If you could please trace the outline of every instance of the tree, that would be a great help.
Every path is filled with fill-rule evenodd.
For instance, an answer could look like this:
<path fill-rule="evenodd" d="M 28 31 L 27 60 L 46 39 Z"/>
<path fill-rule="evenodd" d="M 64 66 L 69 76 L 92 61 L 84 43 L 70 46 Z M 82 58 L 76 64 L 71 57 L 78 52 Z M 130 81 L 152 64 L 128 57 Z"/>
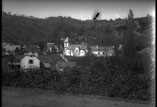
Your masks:
<path fill-rule="evenodd" d="M 134 32 L 136 29 L 137 28 L 135 23 L 134 20 L 133 15 L 134 17 L 133 12 L 134 11 L 130 10 L 128 15 L 127 26 L 127 31 L 125 32 L 124 39 L 123 44 L 124 42 L 124 51 L 125 55 L 130 56 L 132 56 L 135 52 L 136 50 L 134 45 L 135 45 L 134 41 L 135 42 Z"/>
<path fill-rule="evenodd" d="M 42 41 L 41 40 L 38 44 L 40 48 L 41 51 L 44 51 L 45 46 L 45 42 Z"/>
<path fill-rule="evenodd" d="M 129 10 L 128 19 L 131 20 L 134 18 L 133 11 L 131 9 Z"/>

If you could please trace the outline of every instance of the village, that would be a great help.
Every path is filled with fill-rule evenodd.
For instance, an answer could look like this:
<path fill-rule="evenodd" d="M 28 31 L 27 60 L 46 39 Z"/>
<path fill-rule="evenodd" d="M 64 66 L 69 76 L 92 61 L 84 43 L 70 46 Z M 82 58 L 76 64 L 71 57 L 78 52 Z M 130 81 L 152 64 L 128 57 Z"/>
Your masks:
<path fill-rule="evenodd" d="M 3 4 L 2 21 L 2 41 L 1 45 L 2 53 L 1 57 L 2 61 L 2 106 L 7 107 L 16 107 L 20 106 L 31 107 L 110 107 L 149 107 L 155 105 L 155 40 L 155 32 L 153 28 L 155 20 L 154 2 L 122 2 L 84 1 L 80 1 L 75 3 L 71 1 L 63 2 L 59 1 L 20 1 L 20 0 L 12 2 L 5 0 Z M 153 9 L 154 13 L 150 13 Z"/>
<path fill-rule="evenodd" d="M 50 42 L 46 43 L 44 47 L 44 51 L 40 51 L 40 47 L 37 45 L 22 45 L 24 46 L 6 43 L 2 43 L 2 56 L 11 56 L 11 60 L 7 63 L 7 66 L 12 70 L 17 70 L 26 71 L 30 69 L 34 69 L 51 70 L 63 71 L 65 67 L 66 68 L 72 68 L 76 66 L 78 64 L 75 62 L 69 61 L 66 56 L 73 57 L 85 57 L 88 55 L 92 55 L 96 57 L 111 57 L 116 55 L 115 48 L 114 46 L 99 46 L 97 45 L 93 46 L 89 46 L 87 42 L 84 40 L 79 44 L 73 44 L 71 43 L 71 39 L 68 37 L 64 38 L 61 38 L 59 46 L 53 42 Z M 119 51 L 122 51 L 122 46 L 121 44 L 118 48 Z"/>

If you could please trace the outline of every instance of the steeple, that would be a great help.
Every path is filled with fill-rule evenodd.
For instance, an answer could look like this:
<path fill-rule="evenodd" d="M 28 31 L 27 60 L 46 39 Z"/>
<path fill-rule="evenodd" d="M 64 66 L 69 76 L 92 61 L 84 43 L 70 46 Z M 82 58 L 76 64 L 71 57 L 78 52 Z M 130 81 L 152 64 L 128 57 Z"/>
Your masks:
<path fill-rule="evenodd" d="M 69 37 L 67 37 L 64 41 L 64 48 L 68 48 L 69 46 Z"/>
<path fill-rule="evenodd" d="M 68 43 L 69 41 L 69 37 L 67 35 L 67 37 L 64 41 L 64 43 Z"/>

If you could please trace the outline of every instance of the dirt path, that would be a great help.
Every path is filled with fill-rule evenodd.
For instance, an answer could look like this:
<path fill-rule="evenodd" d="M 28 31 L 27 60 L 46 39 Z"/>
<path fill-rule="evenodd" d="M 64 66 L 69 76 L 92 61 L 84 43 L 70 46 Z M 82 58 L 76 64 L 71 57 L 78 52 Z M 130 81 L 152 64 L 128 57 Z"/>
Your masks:
<path fill-rule="evenodd" d="M 65 55 L 61 54 L 60 55 L 65 62 L 68 62 L 68 59 L 63 56 Z"/>
<path fill-rule="evenodd" d="M 118 101 L 109 100 L 86 96 L 81 96 L 63 95 L 58 95 L 54 94 L 50 91 L 41 90 L 37 89 L 29 89 L 13 88 L 9 88 L 3 87 L 2 90 L 2 107 L 154 107 L 153 105 L 149 104 L 131 103 L 130 102 Z"/>

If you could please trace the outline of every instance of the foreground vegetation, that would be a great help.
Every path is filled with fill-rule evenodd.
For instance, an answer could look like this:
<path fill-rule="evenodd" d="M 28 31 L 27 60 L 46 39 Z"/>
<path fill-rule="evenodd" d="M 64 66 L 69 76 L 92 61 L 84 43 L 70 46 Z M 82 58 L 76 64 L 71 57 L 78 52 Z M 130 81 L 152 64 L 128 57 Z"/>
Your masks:
<path fill-rule="evenodd" d="M 90 58 L 88 58 L 80 60 L 80 65 L 78 62 L 78 66 L 72 69 L 68 69 L 67 67 L 64 72 L 52 71 L 36 71 L 20 72 L 22 71 L 9 72 L 3 70 L 2 75 L 2 85 L 5 86 L 19 87 L 28 88 L 40 88 L 46 90 L 51 90 L 59 94 L 66 93 L 78 94 L 89 95 L 96 95 L 113 97 L 117 97 L 131 99 L 147 100 L 147 101 L 151 100 L 150 86 L 151 84 L 150 76 L 143 72 L 142 73 L 142 68 L 135 69 L 131 67 L 135 66 L 131 63 L 129 64 L 130 68 L 125 66 L 124 61 L 129 59 L 124 59 L 117 58 L 103 59 L 104 62 L 99 63 L 102 59 L 91 57 L 96 61 L 94 62 L 87 67 L 82 66 L 81 63 L 85 65 L 85 63 L 89 62 Z M 137 62 L 133 63 L 137 65 Z"/>

